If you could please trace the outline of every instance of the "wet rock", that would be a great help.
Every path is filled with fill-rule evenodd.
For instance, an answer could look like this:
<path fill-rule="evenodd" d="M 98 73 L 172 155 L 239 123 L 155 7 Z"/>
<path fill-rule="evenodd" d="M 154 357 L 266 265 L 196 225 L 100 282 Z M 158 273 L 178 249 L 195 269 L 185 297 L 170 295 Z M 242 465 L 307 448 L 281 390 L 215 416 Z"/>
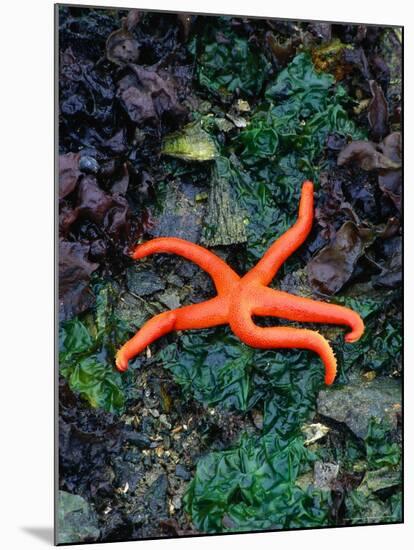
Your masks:
<path fill-rule="evenodd" d="M 376 377 L 376 372 L 374 371 L 367 371 L 361 375 L 363 379 L 367 381 L 371 381 L 375 379 Z"/>
<path fill-rule="evenodd" d="M 132 536 L 132 531 L 130 522 L 127 519 L 122 509 L 112 508 L 108 506 L 104 513 L 103 520 L 101 523 L 101 540 L 109 541 L 116 541 L 128 539 Z"/>
<path fill-rule="evenodd" d="M 132 448 L 125 452 L 124 456 L 125 460 L 134 464 L 137 464 L 141 462 L 142 456 L 140 450 L 137 448 Z"/>
<path fill-rule="evenodd" d="M 115 477 L 115 483 L 116 487 L 122 488 L 123 492 L 131 491 L 133 492 L 137 489 L 138 482 L 143 476 L 143 472 L 142 465 L 138 465 L 128 462 L 124 461 L 123 457 L 115 459 L 114 463 Z"/>
<path fill-rule="evenodd" d="M 358 488 L 346 498 L 346 511 L 345 519 L 350 520 L 356 523 L 365 523 L 369 517 L 369 523 L 382 523 L 386 521 L 389 516 L 389 511 L 387 505 L 378 498 L 371 494 L 366 489 L 364 490 Z"/>
<path fill-rule="evenodd" d="M 316 461 L 314 465 L 314 475 L 315 487 L 323 489 L 331 489 L 332 484 L 338 476 L 339 470 L 339 465 L 334 463 Z"/>
<path fill-rule="evenodd" d="M 165 414 L 161 414 L 159 417 L 159 422 L 163 427 L 164 425 L 167 429 L 171 429 L 172 427 L 171 423 L 169 422 L 168 418 Z"/>
<path fill-rule="evenodd" d="M 189 481 L 191 477 L 191 475 L 189 471 L 182 465 L 181 464 L 177 464 L 175 470 L 175 475 L 180 478 L 186 481 Z"/>
<path fill-rule="evenodd" d="M 87 174 L 97 174 L 99 170 L 99 165 L 96 159 L 96 158 L 89 156 L 85 155 L 80 158 L 79 163 L 79 169 L 83 172 Z"/>
<path fill-rule="evenodd" d="M 263 428 L 263 422 L 264 420 L 263 415 L 259 410 L 255 409 L 253 409 L 251 413 L 253 422 L 255 426 L 258 430 L 262 430 Z"/>
<path fill-rule="evenodd" d="M 121 320 L 125 321 L 132 330 L 136 330 L 141 327 L 146 320 L 150 318 L 153 314 L 152 310 L 141 300 L 140 300 L 128 293 L 122 294 L 122 299 L 118 300 L 115 309 L 115 315 Z"/>
<path fill-rule="evenodd" d="M 146 493 L 145 497 L 148 507 L 152 512 L 156 512 L 160 515 L 167 515 L 167 496 L 168 480 L 166 474 L 161 474 L 151 485 Z"/>
<path fill-rule="evenodd" d="M 180 275 L 185 278 L 188 278 L 196 272 L 196 269 L 191 270 L 186 268 L 194 266 L 190 262 L 186 261 L 180 262 L 178 260 L 176 270 L 177 268 L 177 273 L 180 272 Z M 167 282 L 171 285 L 181 288 L 184 284 L 181 278 L 177 274 L 173 273 L 168 273 L 166 277 Z M 191 275 L 187 275 L 187 273 L 191 273 Z M 185 272 L 182 275 L 181 271 Z"/>
<path fill-rule="evenodd" d="M 58 528 L 58 544 L 63 544 L 96 541 L 100 535 L 97 516 L 91 505 L 84 499 L 80 496 L 63 491 L 59 491 Z"/>
<path fill-rule="evenodd" d="M 151 447 L 151 441 L 145 434 L 137 432 L 128 432 L 126 438 L 129 443 L 135 446 L 140 449 L 147 449 Z"/>
<path fill-rule="evenodd" d="M 397 414 L 401 409 L 401 387 L 398 380 L 383 378 L 377 378 L 370 382 L 352 383 L 342 387 L 336 387 L 322 390 L 318 395 L 317 404 L 318 413 L 326 417 L 345 424 L 357 436 L 364 439 L 367 435 L 369 422 L 372 417 L 387 421 L 395 428 L 397 424 Z"/>
<path fill-rule="evenodd" d="M 244 212 L 238 203 L 237 198 L 234 194 L 229 177 L 230 170 L 228 161 L 222 160 L 217 161 L 212 173 L 207 213 L 204 225 L 203 237 L 201 242 L 205 246 L 216 246 L 227 245 L 246 242 L 247 238 L 246 233 L 246 227 L 244 223 Z"/>
<path fill-rule="evenodd" d="M 174 497 L 172 499 L 172 504 L 175 509 L 180 509 L 182 505 L 182 499 L 181 495 L 174 495 Z"/>
<path fill-rule="evenodd" d="M 372 493 L 384 494 L 387 490 L 391 490 L 401 485 L 402 479 L 400 470 L 391 470 L 387 466 L 378 470 L 367 472 L 361 484 L 361 487 L 365 487 Z"/>
<path fill-rule="evenodd" d="M 127 274 L 127 285 L 130 291 L 133 292 L 139 296 L 147 296 L 161 290 L 165 290 L 165 284 L 161 278 L 154 272 L 150 270 L 143 270 L 138 266 L 135 265 L 127 269 L 126 276 Z"/>
<path fill-rule="evenodd" d="M 193 278 L 191 279 L 190 292 L 188 299 L 195 303 L 204 300 L 206 296 L 210 296 L 216 293 L 214 285 L 209 275 L 205 272 L 198 269 Z"/>
<path fill-rule="evenodd" d="M 171 291 L 166 291 L 166 292 L 159 296 L 159 301 L 170 309 L 174 309 L 179 308 L 181 304 L 180 302 L 180 298 L 177 292 Z"/>
<path fill-rule="evenodd" d="M 194 242 L 198 242 L 200 237 L 204 207 L 195 201 L 196 192 L 194 192 L 194 198 L 190 197 L 189 190 L 179 182 L 174 181 L 169 185 L 165 199 L 162 212 L 154 222 L 153 228 L 149 230 L 152 237 L 158 237 L 165 236 L 182 238 Z"/>
<path fill-rule="evenodd" d="M 398 500 L 398 493 L 396 493 L 400 488 L 402 483 L 401 472 L 384 467 L 378 470 L 366 472 L 365 476 L 358 488 L 354 491 L 350 493 L 346 500 L 347 516 L 355 521 L 355 511 L 359 519 L 363 521 L 369 518 L 371 523 L 377 523 L 388 522 L 395 519 L 391 514 L 388 497 L 395 494 Z M 353 510 L 356 504 L 356 511 Z"/>

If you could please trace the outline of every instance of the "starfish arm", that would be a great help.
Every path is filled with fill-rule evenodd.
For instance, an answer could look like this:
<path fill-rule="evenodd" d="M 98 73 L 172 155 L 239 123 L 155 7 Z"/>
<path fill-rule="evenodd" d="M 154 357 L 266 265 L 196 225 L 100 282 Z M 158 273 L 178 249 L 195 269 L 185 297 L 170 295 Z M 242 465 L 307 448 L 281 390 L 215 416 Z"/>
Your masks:
<path fill-rule="evenodd" d="M 260 336 L 260 340 L 255 340 L 255 347 L 264 348 L 294 348 L 305 349 L 313 351 L 319 355 L 325 367 L 325 383 L 330 386 L 335 379 L 337 370 L 337 364 L 335 356 L 329 343 L 321 334 L 316 331 L 305 329 L 286 327 L 271 327 L 260 329 L 264 332 Z"/>
<path fill-rule="evenodd" d="M 309 181 L 304 181 L 302 188 L 298 218 L 294 225 L 280 237 L 276 241 L 266 252 L 256 265 L 245 277 L 249 280 L 256 280 L 267 286 L 274 277 L 281 266 L 286 260 L 290 256 L 302 245 L 311 231 L 313 218 L 313 183 Z"/>
<path fill-rule="evenodd" d="M 345 337 L 345 342 L 355 342 L 360 338 L 364 331 L 364 324 L 360 316 L 354 311 L 345 307 L 293 295 L 285 292 L 279 291 L 266 287 L 262 287 L 258 290 L 257 301 L 254 310 L 254 315 L 265 316 L 275 316 L 294 321 L 320 323 L 343 325 L 347 326 L 352 330 Z"/>
<path fill-rule="evenodd" d="M 136 334 L 119 349 L 116 355 L 116 366 L 118 370 L 122 372 L 127 370 L 129 360 L 141 353 L 146 347 L 156 340 L 174 330 L 195 329 L 206 328 L 227 323 L 227 318 L 228 300 L 220 297 L 216 297 L 200 304 L 195 304 L 159 314 L 147 321 Z"/>
<path fill-rule="evenodd" d="M 316 331 L 289 327 L 273 327 L 265 328 L 259 327 L 253 323 L 250 314 L 252 310 L 247 303 L 238 306 L 234 309 L 230 308 L 229 321 L 233 332 L 246 344 L 252 347 L 269 349 L 272 348 L 295 348 L 311 350 L 318 353 L 325 367 L 325 383 L 328 385 L 332 384 L 335 378 L 337 369 L 337 363 L 332 348 L 328 342 L 321 334 Z"/>
<path fill-rule="evenodd" d="M 160 237 L 137 246 L 132 255 L 132 259 L 139 259 L 154 253 L 174 253 L 192 261 L 209 274 L 213 280 L 218 293 L 227 293 L 230 287 L 234 285 L 240 278 L 224 261 L 213 253 L 206 249 L 189 241 L 182 239 L 170 237 Z"/>

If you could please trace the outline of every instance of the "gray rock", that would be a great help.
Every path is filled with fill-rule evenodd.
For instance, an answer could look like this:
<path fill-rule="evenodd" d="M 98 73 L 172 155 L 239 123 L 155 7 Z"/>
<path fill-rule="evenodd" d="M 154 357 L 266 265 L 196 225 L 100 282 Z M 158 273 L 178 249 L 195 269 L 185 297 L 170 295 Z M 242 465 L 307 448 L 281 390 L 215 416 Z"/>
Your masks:
<path fill-rule="evenodd" d="M 166 279 L 168 283 L 168 284 L 181 288 L 184 284 L 181 278 L 176 274 L 171 272 L 166 275 Z M 184 261 L 183 263 L 187 266 L 191 266 L 192 265 L 190 262 Z M 180 265 L 178 265 L 178 270 L 180 267 Z"/>
<path fill-rule="evenodd" d="M 167 291 L 158 297 L 160 303 L 161 303 L 166 306 L 171 310 L 179 308 L 181 304 L 180 302 L 180 298 L 177 292 L 167 290 Z"/>
<path fill-rule="evenodd" d="M 314 477 L 315 487 L 323 489 L 330 489 L 332 484 L 338 476 L 339 470 L 339 465 L 334 463 L 316 461 L 314 465 Z"/>
<path fill-rule="evenodd" d="M 176 510 L 180 509 L 182 505 L 182 499 L 181 495 L 174 495 L 172 499 L 172 504 Z"/>
<path fill-rule="evenodd" d="M 167 512 L 167 497 L 168 479 L 166 474 L 161 474 L 152 484 L 149 488 L 145 495 L 145 499 L 151 512 L 157 512 L 161 515 L 165 515 Z"/>
<path fill-rule="evenodd" d="M 262 430 L 263 428 L 263 422 L 264 420 L 262 412 L 256 409 L 252 409 L 251 413 L 253 422 L 255 426 L 258 430 Z"/>
<path fill-rule="evenodd" d="M 401 485 L 402 481 L 402 477 L 400 469 L 395 470 L 385 467 L 378 470 L 366 472 L 365 476 L 362 482 L 360 487 L 362 488 L 366 487 L 370 493 L 374 493 L 378 492 L 379 493 L 387 489 L 392 489 Z"/>
<path fill-rule="evenodd" d="M 383 500 L 380 496 L 392 492 L 401 485 L 402 481 L 401 476 L 401 471 L 397 470 L 391 470 L 385 467 L 375 471 L 366 472 L 364 479 L 357 489 L 349 494 L 346 499 L 347 517 L 354 523 L 380 523 L 387 522 L 395 518 L 390 518 L 390 509 L 387 500 Z M 354 515 L 357 511 L 357 517 Z"/>
<path fill-rule="evenodd" d="M 229 180 L 229 174 L 230 170 L 227 161 L 219 160 L 212 172 L 208 205 L 201 243 L 205 246 L 211 246 L 228 245 L 236 243 L 244 243 L 247 239 L 244 218 L 246 214 L 239 205 Z"/>
<path fill-rule="evenodd" d="M 85 173 L 91 174 L 95 174 L 97 173 L 99 169 L 99 165 L 95 157 L 85 155 L 80 158 L 79 165 L 80 170 Z"/>
<path fill-rule="evenodd" d="M 142 326 L 148 319 L 154 315 L 153 309 L 147 304 L 145 304 L 144 300 L 140 300 L 128 293 L 125 293 L 117 302 L 115 309 L 115 313 L 118 318 L 126 322 L 131 330 L 136 330 Z"/>
<path fill-rule="evenodd" d="M 349 521 L 352 524 L 368 524 L 383 523 L 389 521 L 389 509 L 386 503 L 382 501 L 374 495 L 370 494 L 359 488 L 350 493 L 346 498 L 346 514 L 345 519 Z"/>
<path fill-rule="evenodd" d="M 165 290 L 165 284 L 158 274 L 150 270 L 144 270 L 138 266 L 135 265 L 127 269 L 126 276 L 127 274 L 127 285 L 129 290 L 139 296 L 147 296 L 161 290 Z"/>
<path fill-rule="evenodd" d="M 146 449 L 151 447 L 151 441 L 145 434 L 137 432 L 128 432 L 126 437 L 128 442 L 133 445 L 140 449 Z"/>
<path fill-rule="evenodd" d="M 125 452 L 124 456 L 126 461 L 130 462 L 134 464 L 140 464 L 142 461 L 142 455 L 139 449 L 134 447 Z"/>
<path fill-rule="evenodd" d="M 80 496 L 63 491 L 59 491 L 58 516 L 58 544 L 63 544 L 96 541 L 100 535 L 97 516 L 92 506 L 84 499 Z"/>
<path fill-rule="evenodd" d="M 175 470 L 175 475 L 180 478 L 186 481 L 190 480 L 191 476 L 190 472 L 182 465 L 181 464 L 177 464 Z"/>
<path fill-rule="evenodd" d="M 352 383 L 345 386 L 324 389 L 319 393 L 317 401 L 317 409 L 319 414 L 345 424 L 350 428 L 355 435 L 363 439 L 367 436 L 369 422 L 372 417 L 387 421 L 395 429 L 397 422 L 397 413 L 401 408 L 401 386 L 398 380 L 387 378 L 379 378 L 369 382 Z"/>
<path fill-rule="evenodd" d="M 119 457 L 114 460 L 115 480 L 115 484 L 117 488 L 127 488 L 127 491 L 132 491 L 133 493 L 136 489 L 139 481 L 144 475 L 142 464 L 136 464 L 129 462 L 123 460 L 123 457 Z"/>
<path fill-rule="evenodd" d="M 194 242 L 198 242 L 201 234 L 202 220 L 204 212 L 204 206 L 196 202 L 194 192 L 194 199 L 192 199 L 187 187 L 179 180 L 175 180 L 169 184 L 161 213 L 155 221 L 153 228 L 149 230 L 150 234 L 154 237 L 165 237 L 165 236 L 182 238 Z"/>

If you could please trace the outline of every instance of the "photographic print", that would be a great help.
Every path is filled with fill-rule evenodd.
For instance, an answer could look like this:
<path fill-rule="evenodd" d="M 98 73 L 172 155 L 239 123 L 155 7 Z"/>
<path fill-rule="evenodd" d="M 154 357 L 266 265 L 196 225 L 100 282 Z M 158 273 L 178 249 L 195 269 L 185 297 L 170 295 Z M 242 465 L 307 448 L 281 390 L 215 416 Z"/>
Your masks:
<path fill-rule="evenodd" d="M 365 23 L 327 22 L 169 12 L 57 4 L 55 8 L 56 36 L 56 233 L 58 361 L 56 367 L 56 545 L 394 523 L 403 522 L 402 451 L 402 106 L 403 28 Z"/>

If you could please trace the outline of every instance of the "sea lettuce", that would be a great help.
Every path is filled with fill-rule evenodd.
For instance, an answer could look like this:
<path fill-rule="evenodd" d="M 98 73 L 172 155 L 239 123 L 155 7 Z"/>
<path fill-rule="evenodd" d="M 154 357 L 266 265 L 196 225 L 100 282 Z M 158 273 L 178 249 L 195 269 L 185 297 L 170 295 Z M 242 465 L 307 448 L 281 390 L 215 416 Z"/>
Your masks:
<path fill-rule="evenodd" d="M 165 368 L 171 372 L 175 381 L 183 388 L 184 396 L 191 395 L 204 404 L 210 406 L 218 406 L 242 412 L 246 412 L 254 407 L 262 408 L 264 416 L 263 432 L 273 431 L 286 438 L 298 432 L 298 427 L 307 417 L 314 407 L 316 393 L 323 384 L 323 366 L 318 356 L 310 352 L 297 350 L 260 350 L 247 346 L 231 333 L 230 328 L 221 328 L 184 333 L 179 340 L 163 347 L 158 356 Z"/>
<path fill-rule="evenodd" d="M 93 315 L 86 316 L 82 319 L 77 317 L 61 324 L 60 331 L 59 362 L 60 372 L 68 381 L 70 388 L 84 399 L 93 407 L 98 407 L 110 412 L 119 414 L 123 412 L 125 403 L 125 386 L 128 382 L 128 376 L 122 375 L 114 368 L 114 357 L 116 348 L 127 339 L 129 333 L 124 323 L 114 316 L 110 302 L 111 294 L 110 286 L 96 287 L 97 297 L 97 304 Z"/>
<path fill-rule="evenodd" d="M 329 492 L 312 489 L 303 490 L 295 482 L 299 474 L 309 467 L 314 457 L 304 446 L 300 437 L 284 440 L 269 434 L 259 438 L 242 436 L 238 446 L 232 449 L 208 454 L 199 461 L 196 474 L 184 498 L 186 509 L 190 514 L 193 522 L 199 530 L 207 532 L 230 532 L 235 531 L 315 527 L 329 524 L 329 509 L 330 497 Z"/>
<path fill-rule="evenodd" d="M 231 99 L 235 94 L 247 97 L 254 97 L 260 93 L 270 65 L 265 56 L 245 38 L 240 37 L 230 28 L 228 18 L 220 18 L 222 25 L 220 32 L 207 26 L 202 41 L 201 51 L 198 56 L 197 73 L 199 83 L 202 87 L 226 100 Z"/>
<path fill-rule="evenodd" d="M 363 139 L 366 134 L 355 125 L 348 115 L 346 108 L 351 102 L 343 87 L 336 85 L 332 76 L 325 73 L 318 73 L 313 66 L 311 56 L 306 53 L 300 53 L 293 60 L 267 87 L 264 101 L 254 110 L 247 126 L 235 135 L 227 150 L 222 151 L 231 160 L 233 185 L 238 191 L 241 206 L 245 208 L 248 234 L 247 249 L 248 267 L 257 261 L 272 242 L 293 223 L 296 215 L 301 186 L 304 180 L 311 179 L 317 184 L 320 171 L 328 165 L 323 153 L 326 141 L 330 134 L 337 134 L 350 139 Z"/>

